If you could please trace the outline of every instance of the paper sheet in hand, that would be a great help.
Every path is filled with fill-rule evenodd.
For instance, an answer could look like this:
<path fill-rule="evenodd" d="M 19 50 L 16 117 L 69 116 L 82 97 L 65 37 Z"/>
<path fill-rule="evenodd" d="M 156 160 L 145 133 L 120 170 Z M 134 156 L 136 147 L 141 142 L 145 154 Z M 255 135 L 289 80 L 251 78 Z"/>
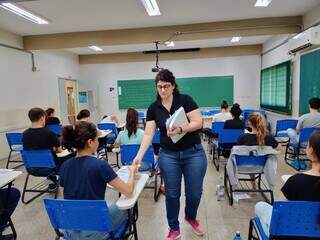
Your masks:
<path fill-rule="evenodd" d="M 130 171 L 128 167 L 126 166 L 121 167 L 117 172 L 116 172 L 119 178 L 126 183 L 128 182 L 130 175 Z"/>
<path fill-rule="evenodd" d="M 174 114 L 168 119 L 167 118 L 166 125 L 167 129 L 170 129 L 174 127 L 181 127 L 187 124 L 188 122 L 188 120 L 185 111 L 183 107 L 181 107 L 177 110 L 176 110 Z M 178 134 L 171 138 L 174 143 L 178 142 L 186 133 L 181 133 L 183 134 Z"/>

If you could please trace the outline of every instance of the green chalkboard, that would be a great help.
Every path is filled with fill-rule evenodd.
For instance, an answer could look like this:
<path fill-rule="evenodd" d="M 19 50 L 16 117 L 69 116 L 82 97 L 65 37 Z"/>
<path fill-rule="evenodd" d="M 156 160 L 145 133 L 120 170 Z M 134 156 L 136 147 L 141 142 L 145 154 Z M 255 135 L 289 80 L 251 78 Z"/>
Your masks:
<path fill-rule="evenodd" d="M 219 106 L 222 100 L 225 100 L 231 103 L 233 102 L 234 88 L 234 81 L 233 76 L 221 76 L 217 77 L 199 77 L 181 78 L 177 78 L 177 84 L 178 82 L 180 93 L 191 95 L 200 107 L 212 107 Z M 154 79 L 143 79 L 139 80 L 117 80 L 118 88 L 118 97 L 119 109 L 125 109 L 132 107 L 139 109 L 145 109 L 156 99 L 156 91 Z"/>
<path fill-rule="evenodd" d="M 320 50 L 318 50 L 302 55 L 300 61 L 300 89 L 299 112 L 300 115 L 307 113 L 309 111 L 309 107 L 308 102 L 310 98 L 315 97 L 319 97 L 320 95 Z"/>

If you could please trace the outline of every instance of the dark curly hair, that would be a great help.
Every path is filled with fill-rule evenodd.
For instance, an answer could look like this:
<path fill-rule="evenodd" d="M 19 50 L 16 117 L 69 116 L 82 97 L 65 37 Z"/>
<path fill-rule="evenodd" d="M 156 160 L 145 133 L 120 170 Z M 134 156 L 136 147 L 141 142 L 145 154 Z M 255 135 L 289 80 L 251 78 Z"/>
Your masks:
<path fill-rule="evenodd" d="M 77 149 L 84 149 L 88 140 L 90 139 L 93 140 L 97 137 L 98 132 L 96 127 L 93 123 L 82 121 L 78 121 L 74 126 L 72 125 L 68 125 L 63 128 L 62 133 L 62 146 L 68 149 L 76 148 Z"/>

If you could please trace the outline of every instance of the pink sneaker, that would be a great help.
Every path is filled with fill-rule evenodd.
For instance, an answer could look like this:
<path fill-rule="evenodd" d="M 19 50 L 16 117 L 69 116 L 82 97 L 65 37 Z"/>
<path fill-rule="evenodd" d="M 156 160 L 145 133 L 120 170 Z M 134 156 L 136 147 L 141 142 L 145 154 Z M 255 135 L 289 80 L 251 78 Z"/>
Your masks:
<path fill-rule="evenodd" d="M 166 238 L 166 240 L 177 240 L 181 238 L 181 235 L 180 230 L 172 230 L 170 229 L 168 234 Z"/>
<path fill-rule="evenodd" d="M 199 236 L 204 236 L 205 232 L 202 225 L 199 220 L 194 219 L 196 220 L 187 219 L 185 216 L 185 219 L 192 229 L 195 234 Z"/>

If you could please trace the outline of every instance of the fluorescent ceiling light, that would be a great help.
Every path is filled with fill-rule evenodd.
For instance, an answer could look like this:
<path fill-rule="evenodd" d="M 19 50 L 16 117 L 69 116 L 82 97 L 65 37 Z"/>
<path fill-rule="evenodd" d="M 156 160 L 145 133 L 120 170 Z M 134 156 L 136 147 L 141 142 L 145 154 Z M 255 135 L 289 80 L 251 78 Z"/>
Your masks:
<path fill-rule="evenodd" d="M 158 5 L 156 1 L 157 0 L 141 0 L 149 16 L 157 16 L 161 15 Z"/>
<path fill-rule="evenodd" d="M 240 36 L 234 36 L 233 38 L 232 36 L 231 42 L 239 42 L 241 38 Z"/>
<path fill-rule="evenodd" d="M 23 8 L 11 3 L 5 2 L 0 4 L 0 7 L 11 12 L 24 18 L 32 22 L 39 24 L 49 24 L 49 21 L 42 18 L 38 16 Z"/>
<path fill-rule="evenodd" d="M 270 4 L 272 0 L 257 0 L 255 4 L 255 7 L 266 7 Z"/>
<path fill-rule="evenodd" d="M 174 47 L 175 45 L 173 41 L 166 41 L 165 44 L 167 47 Z"/>
<path fill-rule="evenodd" d="M 92 45 L 92 46 L 87 47 L 95 51 L 103 51 L 103 49 L 97 46 Z"/>

